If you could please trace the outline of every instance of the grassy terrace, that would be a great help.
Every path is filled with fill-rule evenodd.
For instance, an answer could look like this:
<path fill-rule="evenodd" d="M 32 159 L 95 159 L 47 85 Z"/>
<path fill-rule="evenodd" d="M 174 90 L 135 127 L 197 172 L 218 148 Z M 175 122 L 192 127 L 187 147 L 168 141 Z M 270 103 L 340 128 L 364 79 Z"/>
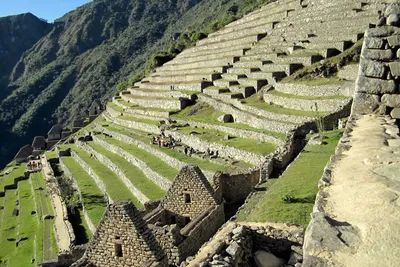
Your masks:
<path fill-rule="evenodd" d="M 160 149 L 157 145 L 153 145 L 152 147 L 164 153 L 169 156 L 177 159 L 188 164 L 197 165 L 202 169 L 215 172 L 216 171 L 220 171 L 225 172 L 232 168 L 231 166 L 221 165 L 213 163 L 207 160 L 203 160 L 193 157 L 189 157 L 177 150 L 161 147 Z M 114 125 L 106 128 L 111 131 L 123 134 L 148 144 L 151 139 L 146 133 L 141 133 L 138 131 L 134 131 L 130 129 L 119 126 Z M 126 146 L 130 146 L 127 143 Z"/>
<path fill-rule="evenodd" d="M 148 119 L 139 118 L 132 116 L 119 116 L 118 119 L 121 119 L 131 121 L 139 122 L 148 124 L 153 125 L 159 126 L 160 124 L 160 122 L 156 120 L 152 120 Z"/>
<path fill-rule="evenodd" d="M 305 100 L 321 100 L 340 99 L 346 99 L 349 97 L 337 95 L 333 96 L 319 96 L 315 97 L 311 96 L 305 96 L 290 94 L 283 93 L 276 90 L 270 90 L 272 91 L 268 91 L 267 94 L 271 94 L 271 95 L 289 98 L 293 98 Z"/>
<path fill-rule="evenodd" d="M 248 139 L 239 137 L 231 136 L 233 138 L 228 140 L 224 140 L 224 136 L 226 133 L 215 130 L 209 129 L 203 130 L 205 129 L 194 129 L 189 126 L 185 127 L 181 127 L 177 128 L 177 132 L 182 133 L 188 136 L 191 132 L 195 132 L 200 133 L 195 136 L 207 142 L 221 144 L 225 146 L 233 147 L 238 149 L 251 152 L 262 155 L 266 155 L 275 151 L 276 147 L 276 144 L 262 142 L 262 143 L 254 139 Z"/>
<path fill-rule="evenodd" d="M 120 200 L 130 200 L 134 203 L 136 207 L 141 208 L 143 207 L 143 204 L 138 201 L 137 199 L 115 173 L 108 168 L 103 164 L 94 158 L 91 158 L 89 153 L 79 148 L 75 145 L 68 145 L 93 169 L 93 170 L 100 178 L 103 182 L 105 184 L 108 195 L 115 201 Z"/>
<path fill-rule="evenodd" d="M 61 157 L 64 163 L 70 171 L 74 177 L 79 188 L 80 188 L 82 195 L 82 201 L 84 205 L 90 219 L 95 226 L 97 226 L 101 219 L 105 210 L 107 203 L 101 190 L 87 172 L 71 157 Z"/>
<path fill-rule="evenodd" d="M 147 111 L 170 112 L 175 112 L 179 110 L 171 109 L 154 108 L 146 107 L 142 107 L 132 103 L 129 103 L 123 100 L 119 100 L 117 101 L 126 107 L 127 107 L 131 109 L 138 109 Z M 113 104 L 116 105 L 114 102 Z M 110 106 L 113 107 L 112 105 Z"/>
<path fill-rule="evenodd" d="M 166 192 L 156 184 L 146 177 L 146 176 L 140 169 L 133 165 L 122 157 L 116 154 L 111 152 L 100 145 L 93 142 L 89 142 L 88 144 L 95 150 L 101 154 L 109 158 L 114 164 L 118 166 L 121 170 L 137 189 L 139 190 L 150 199 L 153 200 L 159 199 L 163 197 Z"/>
<path fill-rule="evenodd" d="M 285 222 L 289 222 L 307 226 L 310 220 L 310 214 L 312 211 L 316 194 L 318 191 L 317 184 L 330 157 L 333 154 L 340 137 L 341 132 L 337 130 L 324 134 L 328 137 L 325 141 L 328 143 L 324 145 L 307 145 L 305 149 L 283 174 L 279 179 L 271 179 L 263 185 L 266 191 L 261 191 L 256 193 L 242 211 L 240 211 L 237 217 L 237 221 L 243 221 L 264 222 L 268 221 Z"/>
<path fill-rule="evenodd" d="M 58 156 L 56 152 L 54 151 L 46 151 L 45 154 L 47 158 L 47 160 L 55 158 L 58 158 Z"/>
<path fill-rule="evenodd" d="M 241 123 L 222 123 L 217 119 L 224 114 L 226 114 L 216 110 L 212 107 L 205 103 L 200 102 L 193 106 L 187 108 L 178 112 L 172 116 L 175 119 L 187 120 L 192 121 L 203 123 L 223 126 L 233 128 L 245 130 L 262 133 L 274 136 L 278 138 L 283 139 L 286 137 L 285 134 L 266 130 L 262 129 L 254 128 L 248 125 Z"/>
<path fill-rule="evenodd" d="M 46 188 L 45 182 L 43 177 L 41 173 L 35 173 L 31 174 L 32 184 L 34 188 L 35 193 L 35 197 L 37 209 L 38 218 L 42 218 L 42 216 L 47 215 L 54 216 L 54 212 L 49 198 L 47 190 L 36 190 L 39 188 Z M 54 241 L 54 235 L 53 231 L 54 221 L 53 219 L 48 219 L 46 220 L 42 220 L 42 228 L 38 233 L 38 235 L 42 234 L 42 245 L 37 240 L 37 249 L 42 251 L 43 260 L 55 259 L 58 252 L 55 246 Z M 37 254 L 40 255 L 41 254 L 38 250 Z M 38 236 L 40 240 L 40 236 Z"/>
<path fill-rule="evenodd" d="M 14 184 L 14 179 L 20 177 L 24 175 L 24 173 L 26 166 L 25 164 L 22 164 L 18 166 L 15 162 L 11 162 L 13 163 L 8 164 L 5 168 L 0 174 L 4 176 L 1 176 L 0 179 L 0 192 L 3 192 L 4 190 L 4 186 Z M 9 174 L 5 174 L 5 173 L 7 170 L 11 172 Z"/>
<path fill-rule="evenodd" d="M 110 144 L 121 148 L 135 157 L 141 160 L 147 164 L 150 168 L 166 178 L 173 181 L 177 174 L 178 174 L 178 170 L 173 168 L 169 165 L 159 158 L 148 152 L 135 146 L 127 144 L 115 139 L 111 138 L 107 138 L 104 140 Z"/>
<path fill-rule="evenodd" d="M 318 112 L 318 113 L 310 111 L 297 110 L 289 109 L 279 106 L 271 104 L 269 104 L 262 99 L 262 95 L 259 93 L 257 93 L 248 98 L 244 100 L 242 100 L 242 104 L 243 104 L 251 106 L 265 110 L 274 113 L 279 114 L 290 115 L 299 116 L 312 117 L 319 116 L 323 116 L 329 114 L 326 112 Z"/>

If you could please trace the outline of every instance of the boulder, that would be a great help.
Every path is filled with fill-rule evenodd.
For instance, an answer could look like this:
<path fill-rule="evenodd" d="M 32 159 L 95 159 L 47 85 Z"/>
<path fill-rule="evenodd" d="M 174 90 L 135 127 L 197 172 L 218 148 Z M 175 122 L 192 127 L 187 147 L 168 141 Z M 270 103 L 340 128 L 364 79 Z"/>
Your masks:
<path fill-rule="evenodd" d="M 400 24 L 400 18 L 398 14 L 391 14 L 387 19 L 387 24 L 393 26 L 399 26 Z"/>
<path fill-rule="evenodd" d="M 285 264 L 285 260 L 277 257 L 271 253 L 264 251 L 257 251 L 254 256 L 255 266 L 260 267 L 280 267 L 284 265 Z"/>
<path fill-rule="evenodd" d="M 386 17 L 381 17 L 378 22 L 377 25 L 378 27 L 386 25 Z"/>
<path fill-rule="evenodd" d="M 400 4 L 398 3 L 393 3 L 389 5 L 388 5 L 384 13 L 385 16 L 387 17 L 391 15 L 392 14 L 400 14 Z"/>
<path fill-rule="evenodd" d="M 396 83 L 392 80 L 386 80 L 371 78 L 370 78 L 363 76 L 359 77 L 357 87 L 358 85 L 358 92 L 361 92 L 371 94 L 376 94 L 395 93 L 397 88 L 397 87 Z"/>
<path fill-rule="evenodd" d="M 361 73 L 365 76 L 373 77 L 377 78 L 381 78 L 385 77 L 386 67 L 386 66 L 379 62 L 365 59 L 361 64 Z"/>
<path fill-rule="evenodd" d="M 400 108 L 394 108 L 391 112 L 390 114 L 393 119 L 400 119 Z"/>
<path fill-rule="evenodd" d="M 386 105 L 390 107 L 399 108 L 400 108 L 400 95 L 396 94 L 384 94 L 381 99 L 381 102 Z"/>
<path fill-rule="evenodd" d="M 235 122 L 234 121 L 234 119 L 232 115 L 230 114 L 225 114 L 221 116 L 218 119 L 218 121 L 225 123 Z"/>
<path fill-rule="evenodd" d="M 227 253 L 233 257 L 235 258 L 240 252 L 241 248 L 239 244 L 235 241 L 231 243 L 226 249 L 226 253 Z"/>
<path fill-rule="evenodd" d="M 378 49 L 365 49 L 363 55 L 366 58 L 372 60 L 379 60 L 384 61 L 391 60 L 394 56 L 393 50 L 389 49 L 382 50 Z"/>

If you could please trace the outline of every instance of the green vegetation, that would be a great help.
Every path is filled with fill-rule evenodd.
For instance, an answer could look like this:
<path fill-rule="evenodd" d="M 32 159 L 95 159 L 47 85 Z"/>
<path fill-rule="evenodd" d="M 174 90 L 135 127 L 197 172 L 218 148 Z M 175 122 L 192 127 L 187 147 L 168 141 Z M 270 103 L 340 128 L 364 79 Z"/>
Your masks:
<path fill-rule="evenodd" d="M 339 95 L 333 96 L 305 96 L 290 94 L 280 92 L 276 90 L 271 90 L 267 93 L 276 96 L 284 97 L 289 98 L 293 98 L 307 100 L 322 100 L 339 99 L 345 99 L 349 97 Z"/>
<path fill-rule="evenodd" d="M 4 186 L 14 184 L 14 179 L 20 177 L 21 177 L 25 174 L 24 173 L 26 166 L 26 164 L 17 165 L 15 162 L 11 162 L 13 163 L 8 164 L 5 168 L 0 174 L 4 175 L 2 176 L 0 176 L 0 191 L 4 191 Z M 6 172 L 9 172 L 9 174 L 6 174 Z"/>
<path fill-rule="evenodd" d="M 47 160 L 54 159 L 54 158 L 58 158 L 58 156 L 56 152 L 54 151 L 46 151 L 45 154 L 47 158 Z"/>
<path fill-rule="evenodd" d="M 292 115 L 297 116 L 302 116 L 311 117 L 315 116 L 315 112 L 309 111 L 297 110 L 289 109 L 279 106 L 273 104 L 269 104 L 264 101 L 262 96 L 261 93 L 258 93 L 242 101 L 242 103 L 248 105 L 265 110 L 271 112 L 278 114 Z M 327 114 L 322 112 L 321 111 L 320 115 L 323 116 Z"/>
<path fill-rule="evenodd" d="M 242 150 L 252 152 L 257 154 L 266 155 L 275 151 L 276 145 L 271 143 L 261 142 L 257 140 L 253 139 L 248 139 L 229 135 L 230 139 L 225 141 L 224 137 L 227 133 L 216 131 L 218 130 L 206 129 L 207 130 L 197 128 L 196 130 L 189 126 L 187 127 L 178 127 L 176 132 L 182 133 L 188 135 L 194 132 L 198 134 L 195 136 L 207 142 L 221 144 L 227 146 L 233 147 Z"/>
<path fill-rule="evenodd" d="M 307 226 L 309 222 L 317 191 L 318 191 L 317 184 L 330 157 L 333 153 L 341 135 L 341 131 L 335 130 L 336 131 L 326 132 L 327 139 L 323 140 L 327 143 L 323 145 L 308 145 L 300 155 L 283 174 L 279 179 L 270 179 L 263 187 L 267 190 L 264 192 L 257 192 L 255 196 L 251 198 L 245 209 L 238 214 L 237 221 L 245 221 L 264 222 L 268 221 L 289 222 Z"/>
<path fill-rule="evenodd" d="M 196 165 L 205 170 L 210 171 L 226 171 L 235 167 L 233 166 L 228 166 L 212 163 L 206 160 L 202 160 L 194 157 L 189 157 L 185 155 L 181 152 L 175 149 L 171 149 L 162 147 L 161 148 L 155 145 L 154 144 L 153 148 L 159 150 L 167 155 L 177 159 L 188 164 Z M 133 131 L 127 128 L 122 127 L 113 125 L 106 128 L 111 131 L 117 132 L 131 137 L 135 139 L 143 142 L 147 144 L 152 139 L 144 133 L 141 134 L 137 131 Z"/>
<path fill-rule="evenodd" d="M 110 159 L 116 166 L 120 168 L 125 175 L 132 183 L 135 187 L 150 199 L 153 200 L 159 199 L 163 197 L 166 192 L 156 184 L 146 177 L 146 176 L 140 169 L 133 165 L 122 157 L 109 151 L 102 146 L 93 142 L 87 144 L 89 144 L 94 150 Z"/>
<path fill-rule="evenodd" d="M 119 177 L 115 173 L 100 162 L 96 159 L 90 156 L 87 152 L 80 148 L 74 145 L 70 145 L 71 148 L 87 163 L 100 178 L 106 187 L 107 193 L 114 201 L 121 200 L 130 200 L 134 203 L 137 208 L 142 208 L 143 204 L 139 202 Z"/>
<path fill-rule="evenodd" d="M 98 187 L 94 181 L 86 171 L 71 157 L 62 157 L 62 160 L 69 170 L 74 177 L 79 188 L 82 194 L 82 201 L 90 219 L 96 227 L 97 226 L 102 217 L 106 207 L 107 203 L 102 192 Z"/>
<path fill-rule="evenodd" d="M 132 155 L 146 163 L 152 170 L 158 173 L 168 179 L 172 181 L 176 176 L 178 174 L 178 170 L 173 168 L 167 164 L 159 158 L 148 152 L 138 147 L 132 145 L 128 145 L 118 140 L 110 138 L 105 138 L 107 139 L 103 140 L 110 144 L 121 148 Z"/>

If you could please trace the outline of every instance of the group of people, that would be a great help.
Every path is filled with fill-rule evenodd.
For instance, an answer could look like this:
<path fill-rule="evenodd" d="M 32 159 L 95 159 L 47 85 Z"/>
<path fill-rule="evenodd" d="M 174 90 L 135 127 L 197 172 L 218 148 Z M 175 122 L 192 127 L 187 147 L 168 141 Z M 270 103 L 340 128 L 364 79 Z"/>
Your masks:
<path fill-rule="evenodd" d="M 176 146 L 176 140 L 171 136 L 173 135 L 169 135 L 167 139 L 167 137 L 163 131 L 162 131 L 160 135 L 156 137 L 154 136 L 152 136 L 151 140 L 151 144 L 156 144 L 160 147 L 167 147 L 171 149 L 174 149 Z"/>
<path fill-rule="evenodd" d="M 196 152 L 193 147 L 184 146 L 184 151 L 185 155 L 190 156 Z"/>
<path fill-rule="evenodd" d="M 206 151 L 208 156 L 210 156 L 212 158 L 218 158 L 219 156 L 219 152 L 218 150 L 214 151 L 213 151 L 208 148 L 207 147 L 207 151 Z"/>
<path fill-rule="evenodd" d="M 27 164 L 28 170 L 33 170 L 40 169 L 42 168 L 42 164 L 39 160 L 38 162 L 34 161 L 31 161 Z"/>

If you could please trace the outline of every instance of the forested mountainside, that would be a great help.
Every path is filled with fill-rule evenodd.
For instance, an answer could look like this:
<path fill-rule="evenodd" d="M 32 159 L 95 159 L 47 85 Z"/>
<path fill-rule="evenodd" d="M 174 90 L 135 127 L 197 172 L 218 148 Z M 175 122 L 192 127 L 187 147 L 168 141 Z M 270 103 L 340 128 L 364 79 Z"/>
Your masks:
<path fill-rule="evenodd" d="M 25 53 L 19 55 L 17 61 L 5 64 L 10 71 L 0 72 L 6 82 L 0 85 L 2 94 L 0 100 L 0 165 L 7 163 L 21 146 L 31 142 L 33 136 L 46 134 L 51 125 L 58 122 L 68 123 L 77 116 L 83 115 L 93 100 L 100 99 L 103 103 L 114 94 L 118 84 L 142 75 L 147 61 L 147 70 L 152 67 L 168 59 L 189 44 L 218 28 L 266 1 L 261 0 L 96 0 L 68 13 L 50 25 L 36 18 L 44 27 L 41 40 L 33 40 L 34 31 L 22 36 L 33 41 L 30 46 L 27 40 L 19 42 L 27 45 Z M 12 38 L 5 34 L 0 19 L 0 40 Z M 14 34 L 25 27 L 12 23 L 15 27 L 8 30 Z M 12 51 L 7 46 L 3 49 L 0 41 L 0 51 Z M 32 28 L 34 23 L 21 21 L 22 25 L 29 24 Z M 21 16 L 32 17 L 29 13 Z"/>

